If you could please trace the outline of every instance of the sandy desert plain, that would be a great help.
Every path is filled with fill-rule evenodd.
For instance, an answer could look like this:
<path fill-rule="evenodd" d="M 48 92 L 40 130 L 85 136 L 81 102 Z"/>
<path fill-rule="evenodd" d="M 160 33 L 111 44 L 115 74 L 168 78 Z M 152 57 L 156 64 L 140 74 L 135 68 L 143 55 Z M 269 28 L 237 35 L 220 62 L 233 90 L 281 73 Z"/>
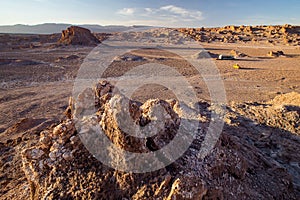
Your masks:
<path fill-rule="evenodd" d="M 14 34 L 0 34 L 0 199 L 242 199 L 300 199 L 300 28 L 284 24 L 283 26 L 229 26 L 220 28 L 178 29 L 151 29 L 140 32 L 132 32 L 104 34 L 96 33 L 92 34 L 82 28 L 72 27 L 63 34 L 42 35 Z M 158 84 L 146 85 L 136 90 L 132 96 L 130 113 L 136 124 L 142 126 L 151 122 L 151 111 L 157 105 L 165 108 L 169 117 L 165 119 L 164 126 L 157 135 L 147 139 L 138 139 L 127 135 L 121 129 L 116 118 L 123 110 L 112 109 L 112 99 L 124 106 L 121 102 L 126 98 L 112 93 L 114 82 L 102 82 L 95 86 L 97 119 L 109 139 L 117 146 L 133 152 L 147 152 L 156 151 L 171 141 L 176 134 L 178 119 L 193 115 L 199 126 L 194 140 L 188 149 L 173 163 L 161 169 L 145 173 L 122 172 L 105 165 L 93 157 L 80 140 L 73 121 L 74 107 L 68 104 L 78 72 L 87 57 L 98 44 L 98 40 L 104 42 L 110 38 L 115 38 L 119 41 L 132 41 L 145 44 L 145 48 L 134 50 L 115 58 L 102 77 L 110 78 L 121 76 L 134 67 L 151 62 L 174 67 L 191 85 L 199 100 L 197 109 L 190 107 L 180 107 L 173 91 Z M 206 83 L 195 69 L 183 58 L 161 47 L 165 44 L 174 44 L 184 47 L 186 43 L 198 48 L 191 56 L 195 59 L 207 60 L 215 65 L 223 82 L 227 101 L 222 105 L 225 111 L 222 131 L 212 151 L 204 158 L 197 157 L 212 118 L 212 113 L 218 110 L 212 102 Z M 219 55 L 232 55 L 234 60 L 218 60 Z M 161 43 L 153 49 L 156 39 Z M 241 68 L 235 69 L 233 64 L 238 64 Z"/>

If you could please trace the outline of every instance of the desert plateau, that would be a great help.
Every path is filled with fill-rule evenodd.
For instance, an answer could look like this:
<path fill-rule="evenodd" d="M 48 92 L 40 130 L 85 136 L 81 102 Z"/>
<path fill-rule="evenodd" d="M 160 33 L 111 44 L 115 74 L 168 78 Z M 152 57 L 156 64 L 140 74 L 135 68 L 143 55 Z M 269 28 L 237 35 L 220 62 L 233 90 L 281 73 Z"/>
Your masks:
<path fill-rule="evenodd" d="M 300 26 L 287 25 L 228 26 L 213 28 L 160 28 L 150 27 L 104 33 L 94 32 L 79 26 L 71 26 L 59 33 L 39 34 L 0 33 L 0 199 L 163 199 L 167 200 L 188 199 L 239 199 L 300 199 Z M 180 155 L 175 155 L 176 149 L 155 154 L 171 144 L 180 152 L 185 143 L 189 143 Z M 182 101 L 186 91 L 193 91 L 196 100 L 191 103 Z M 111 144 L 107 146 L 94 132 L 96 126 Z M 103 64 L 103 57 L 110 65 L 98 76 L 97 66 Z M 156 155 L 149 164 L 143 159 L 134 159 L 139 155 Z M 84 90 L 77 89 L 84 85 L 79 81 L 91 79 L 92 83 Z M 141 78 L 134 70 L 143 67 Z M 189 59 L 201 64 L 200 71 Z M 123 53 L 110 58 L 112 51 Z M 207 141 L 212 141 L 212 147 L 206 149 Z M 162 67 L 171 66 L 174 74 Z M 139 137 L 139 130 L 149 136 Z M 180 129 L 184 135 L 177 141 Z M 180 77 L 184 79 L 189 86 L 182 84 Z M 133 92 L 125 95 L 122 89 Z M 210 133 L 217 138 L 207 139 Z M 98 159 L 106 155 L 106 161 Z M 136 84 L 145 84 L 136 88 Z M 168 87 L 161 82 L 172 85 Z M 215 82 L 222 84 L 214 86 Z"/>

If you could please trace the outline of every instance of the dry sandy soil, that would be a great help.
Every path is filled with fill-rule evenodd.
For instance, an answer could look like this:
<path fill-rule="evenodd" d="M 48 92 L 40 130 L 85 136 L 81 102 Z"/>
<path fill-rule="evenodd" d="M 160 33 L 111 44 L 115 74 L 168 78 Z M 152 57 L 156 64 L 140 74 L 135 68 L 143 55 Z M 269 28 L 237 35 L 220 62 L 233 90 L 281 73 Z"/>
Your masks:
<path fill-rule="evenodd" d="M 264 165 L 273 165 L 275 161 L 280 167 L 273 172 L 279 175 L 261 175 L 273 181 L 283 180 L 283 183 L 270 183 L 271 187 L 284 189 L 289 188 L 290 195 L 274 191 L 274 197 L 268 187 L 264 188 L 265 193 L 261 192 L 259 196 L 254 196 L 254 187 L 245 192 L 241 192 L 234 198 L 230 193 L 240 190 L 227 182 L 227 178 L 222 177 L 219 186 L 217 181 L 207 182 L 204 199 L 222 199 L 263 198 L 300 199 L 300 158 L 296 155 L 300 149 L 299 126 L 300 105 L 297 101 L 300 91 L 300 46 L 289 46 L 281 44 L 241 43 L 225 43 L 218 41 L 209 43 L 205 42 L 197 43 L 212 55 L 222 54 L 229 55 L 232 50 L 242 52 L 248 56 L 232 60 L 222 60 L 210 59 L 216 64 L 225 86 L 228 110 L 225 120 L 226 124 L 222 141 L 226 140 L 226 134 L 235 135 L 234 140 L 241 138 L 250 142 L 231 142 L 237 145 L 236 152 L 240 146 L 254 145 L 260 156 L 267 160 Z M 59 35 L 44 36 L 32 35 L 7 35 L 1 34 L 0 59 L 0 151 L 1 155 L 0 170 L 0 199 L 28 199 L 32 194 L 32 189 L 26 178 L 22 169 L 21 151 L 37 144 L 41 131 L 58 123 L 65 118 L 63 113 L 68 106 L 68 99 L 72 94 L 73 84 L 79 68 L 87 55 L 92 51 L 94 47 L 70 46 L 56 46 Z M 145 49 L 132 52 L 129 56 L 137 56 L 137 60 L 125 60 L 126 56 L 111 65 L 111 70 L 107 72 L 107 76 L 117 76 L 134 66 L 146 63 L 150 60 L 161 64 L 172 65 L 191 82 L 199 98 L 209 103 L 210 97 L 205 83 L 186 61 L 178 59 L 171 54 L 158 49 Z M 169 99 L 174 97 L 173 93 L 164 87 L 157 85 L 141 88 L 136 92 L 132 99 L 143 102 L 151 98 Z M 139 193 L 146 184 L 138 184 L 136 190 L 130 190 L 130 195 L 120 191 L 116 193 L 118 198 L 123 195 L 127 198 L 146 198 L 151 196 L 151 188 L 145 189 L 143 194 Z M 246 181 L 251 186 L 251 180 L 257 184 L 251 173 L 257 173 L 255 177 L 262 184 L 268 184 L 258 178 L 257 166 L 253 163 L 254 168 L 246 172 Z M 295 92 L 285 98 L 282 97 L 281 102 L 289 101 L 294 102 L 285 107 L 280 102 L 276 104 L 272 99 L 279 95 Z M 283 51 L 285 55 L 277 57 L 270 57 L 266 55 L 271 51 Z M 171 183 L 166 187 L 167 197 L 174 193 Z M 222 169 L 214 169 L 213 177 L 221 176 Z M 176 178 L 175 169 L 171 174 L 173 182 Z M 235 69 L 231 66 L 238 63 L 241 69 Z M 284 111 L 278 111 L 276 105 L 283 107 Z M 286 181 L 279 176 L 289 176 Z M 254 122 L 260 126 L 248 125 Z M 240 154 L 246 153 L 245 148 Z M 225 184 L 230 184 L 227 189 Z M 247 132 L 243 136 L 242 131 Z M 282 154 L 278 153 L 281 148 Z M 293 111 L 294 115 L 290 115 Z"/>

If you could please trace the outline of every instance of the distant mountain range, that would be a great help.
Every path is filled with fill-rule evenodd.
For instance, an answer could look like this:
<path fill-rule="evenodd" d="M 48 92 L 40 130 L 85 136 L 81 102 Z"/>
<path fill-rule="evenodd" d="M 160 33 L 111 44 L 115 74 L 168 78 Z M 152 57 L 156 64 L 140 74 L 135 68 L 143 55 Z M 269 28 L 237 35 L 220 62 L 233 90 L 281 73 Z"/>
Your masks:
<path fill-rule="evenodd" d="M 72 24 L 64 24 L 48 23 L 44 23 L 46 24 L 30 25 L 23 25 L 21 24 L 4 26 L 0 26 L 0 33 L 14 33 L 33 34 L 44 34 L 61 33 L 62 30 L 64 30 L 68 27 L 72 26 Z M 137 29 L 150 28 L 150 26 L 121 26 L 113 25 L 107 26 L 95 25 L 91 25 L 86 24 L 82 25 L 75 25 L 78 26 L 83 27 L 88 29 L 92 31 L 92 32 L 103 33 L 109 33 L 114 32 L 127 31 L 133 29 Z"/>

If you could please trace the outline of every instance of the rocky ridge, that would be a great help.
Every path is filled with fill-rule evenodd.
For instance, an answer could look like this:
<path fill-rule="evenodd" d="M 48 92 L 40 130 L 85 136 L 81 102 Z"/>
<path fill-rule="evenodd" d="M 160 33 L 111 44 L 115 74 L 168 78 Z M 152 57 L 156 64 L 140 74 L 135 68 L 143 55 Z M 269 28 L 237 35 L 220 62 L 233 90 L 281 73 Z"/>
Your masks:
<path fill-rule="evenodd" d="M 187 28 L 182 28 L 177 30 L 187 35 L 187 37 L 191 37 L 197 41 L 210 43 L 214 42 L 233 43 L 261 43 L 277 45 L 282 44 L 280 45 L 300 46 L 300 27 L 286 24 L 287 25 L 279 26 L 281 25 L 275 26 L 228 26 L 217 28 L 193 28 L 195 29 Z"/>

